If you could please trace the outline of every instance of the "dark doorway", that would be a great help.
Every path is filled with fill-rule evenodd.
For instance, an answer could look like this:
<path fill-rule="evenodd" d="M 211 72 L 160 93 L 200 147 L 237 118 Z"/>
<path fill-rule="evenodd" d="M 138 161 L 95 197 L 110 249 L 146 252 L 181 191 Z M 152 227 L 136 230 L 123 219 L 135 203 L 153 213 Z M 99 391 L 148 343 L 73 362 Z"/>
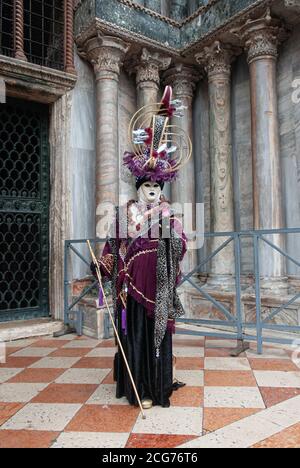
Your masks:
<path fill-rule="evenodd" d="M 48 107 L 39 104 L 8 98 L 7 104 L 0 104 L 0 322 L 7 321 L 49 316 L 48 293 L 49 235 L 49 180 Z"/>

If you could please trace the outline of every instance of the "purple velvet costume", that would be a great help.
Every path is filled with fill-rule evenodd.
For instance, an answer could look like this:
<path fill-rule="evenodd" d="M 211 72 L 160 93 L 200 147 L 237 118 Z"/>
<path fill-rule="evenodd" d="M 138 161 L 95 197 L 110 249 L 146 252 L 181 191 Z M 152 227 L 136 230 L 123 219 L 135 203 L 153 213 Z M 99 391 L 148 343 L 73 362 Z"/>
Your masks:
<path fill-rule="evenodd" d="M 159 237 L 152 237 L 149 230 L 149 238 L 137 236 L 133 238 L 115 240 L 117 247 L 116 252 L 113 252 L 110 240 L 106 243 L 99 263 L 103 277 L 109 280 L 113 280 L 116 323 L 127 358 L 141 399 L 151 398 L 154 405 L 160 405 L 167 408 L 170 404 L 169 399 L 172 393 L 173 378 L 172 357 L 172 334 L 175 330 L 175 322 L 173 318 L 169 319 L 166 331 L 160 349 L 160 355 L 157 359 L 154 342 L 155 328 L 155 312 L 157 296 L 157 278 Z M 114 376 L 117 383 L 117 399 L 126 396 L 130 404 L 138 405 L 120 351 L 115 356 L 114 371 Z M 186 251 L 186 239 L 180 221 L 171 215 L 169 219 L 171 229 L 181 245 L 182 250 L 181 261 Z M 124 290 L 126 290 L 126 311 L 120 295 L 124 298 Z M 176 277 L 176 283 L 180 278 L 180 270 L 177 266 Z M 135 225 L 137 232 L 140 225 Z"/>

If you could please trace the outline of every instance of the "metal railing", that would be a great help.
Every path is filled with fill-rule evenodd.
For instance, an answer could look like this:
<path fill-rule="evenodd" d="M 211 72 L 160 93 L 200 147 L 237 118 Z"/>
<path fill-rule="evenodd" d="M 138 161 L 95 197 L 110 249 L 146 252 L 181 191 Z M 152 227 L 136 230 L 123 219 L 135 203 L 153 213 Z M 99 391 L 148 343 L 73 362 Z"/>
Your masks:
<path fill-rule="evenodd" d="M 177 321 L 183 324 L 210 327 L 229 328 L 233 330 L 229 332 L 218 329 L 210 331 L 202 330 L 187 330 L 179 328 L 177 334 L 201 336 L 209 336 L 219 338 L 235 339 L 239 341 L 253 341 L 257 343 L 257 353 L 262 354 L 264 343 L 271 343 L 292 344 L 294 341 L 293 337 L 271 336 L 265 336 L 264 332 L 300 333 L 300 325 L 277 324 L 273 321 L 287 308 L 294 304 L 300 297 L 300 290 L 279 307 L 274 308 L 270 307 L 270 311 L 267 316 L 263 318 L 261 284 L 262 279 L 261 268 L 261 244 L 268 245 L 270 249 L 300 268 L 300 262 L 278 246 L 265 237 L 271 235 L 278 235 L 285 236 L 295 234 L 300 234 L 300 228 L 287 229 L 215 233 L 205 233 L 205 239 L 227 238 L 224 242 L 198 264 L 194 270 L 183 276 L 180 286 L 187 283 L 198 291 L 201 297 L 213 304 L 215 308 L 223 314 L 225 320 L 195 319 L 184 318 Z M 230 310 L 223 304 L 214 298 L 212 291 L 208 291 L 205 285 L 197 284 L 195 277 L 205 265 L 209 264 L 220 253 L 231 244 L 234 248 L 234 273 L 232 277 L 235 284 L 234 294 L 235 298 L 234 310 Z M 86 239 L 65 242 L 65 323 L 75 327 L 78 333 L 82 334 L 82 313 L 74 308 L 96 285 L 96 280 L 69 305 L 69 287 L 71 283 L 68 276 L 68 266 L 69 256 L 72 252 L 89 267 L 91 261 L 85 258 L 76 246 L 86 244 Z M 255 322 L 247 322 L 243 308 L 242 287 L 242 252 L 243 248 L 242 241 L 249 238 L 253 243 L 253 296 L 255 296 Z M 108 336 L 109 326 L 108 316 L 105 322 L 106 337 Z M 94 245 L 104 242 L 103 238 L 91 241 Z M 201 317 L 201 305 L 198 316 Z M 247 330 L 254 330 L 253 335 Z"/>

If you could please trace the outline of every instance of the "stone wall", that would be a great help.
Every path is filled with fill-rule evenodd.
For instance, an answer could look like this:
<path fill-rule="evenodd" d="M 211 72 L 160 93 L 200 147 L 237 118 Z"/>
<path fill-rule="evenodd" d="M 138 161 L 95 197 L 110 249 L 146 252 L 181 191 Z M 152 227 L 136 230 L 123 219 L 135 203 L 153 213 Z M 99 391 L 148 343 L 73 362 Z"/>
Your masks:
<path fill-rule="evenodd" d="M 95 97 L 93 72 L 87 64 L 77 57 L 76 64 L 79 74 L 78 82 L 72 94 L 71 147 L 72 167 L 72 214 L 73 238 L 94 237 L 94 169 L 95 157 L 94 136 L 95 132 L 94 115 L 94 107 Z M 295 31 L 287 42 L 281 47 L 278 68 L 278 84 L 284 206 L 285 210 L 287 227 L 296 227 L 300 225 L 300 106 L 293 103 L 291 98 L 293 80 L 300 77 L 299 42 L 300 32 Z M 235 221 L 235 230 L 247 230 L 253 228 L 251 132 L 249 74 L 246 59 L 243 54 L 234 62 L 232 74 L 232 102 Z M 205 228 L 207 232 L 211 230 L 209 138 L 209 110 L 207 81 L 203 80 L 199 84 L 195 93 L 194 108 L 194 147 L 197 179 L 197 202 L 205 202 Z M 135 197 L 133 182 L 124 172 L 121 162 L 121 157 L 128 145 L 127 130 L 130 119 L 137 107 L 134 77 L 122 71 L 120 78 L 119 103 L 119 116 L 120 180 L 120 200 L 122 204 L 128 199 Z M 242 271 L 246 274 L 253 270 L 252 245 L 245 241 L 242 263 Z M 290 236 L 287 247 L 290 253 L 295 256 L 300 250 L 300 236 Z M 85 269 L 77 266 L 74 271 L 79 278 Z M 290 264 L 288 270 L 290 274 L 297 274 L 297 268 Z M 206 247 L 200 254 L 200 259 L 210 250 Z M 81 222 L 83 213 L 85 222 Z"/>
<path fill-rule="evenodd" d="M 283 192 L 282 196 L 287 227 L 300 227 L 300 104 L 292 103 L 292 83 L 295 79 L 300 78 L 300 31 L 295 30 L 289 39 L 281 46 L 278 64 L 278 84 L 279 107 Z M 250 86 L 249 71 L 245 56 L 241 55 L 235 62 L 232 69 L 232 103 L 234 187 L 235 215 L 235 230 L 248 230 L 253 228 L 253 206 L 251 136 Z M 210 230 L 210 175 L 208 123 L 208 98 L 206 81 L 202 81 L 199 85 L 195 96 L 194 107 L 194 131 L 195 139 L 194 146 L 197 176 L 197 201 L 205 203 L 206 232 Z M 242 262 L 242 270 L 245 274 L 253 272 L 252 245 L 245 240 Z M 288 239 L 287 246 L 288 252 L 300 260 L 300 235 L 290 235 Z M 299 268 L 288 262 L 288 273 L 292 275 L 300 273 Z"/>
<path fill-rule="evenodd" d="M 291 228 L 300 226 L 300 103 L 296 104 L 292 102 L 292 94 L 294 90 L 291 85 L 295 79 L 300 78 L 300 31 L 296 29 L 287 42 L 284 43 L 280 51 L 280 57 L 278 67 L 278 82 L 279 104 L 280 128 L 281 150 L 283 181 L 283 192 L 286 221 L 287 227 Z M 288 251 L 300 261 L 300 235 L 289 235 L 287 245 Z M 300 269 L 288 262 L 288 273 L 292 275 L 300 273 Z"/>
<path fill-rule="evenodd" d="M 133 178 L 128 171 L 126 171 L 122 163 L 122 157 L 125 151 L 129 149 L 128 136 L 128 128 L 131 119 L 137 108 L 137 103 L 136 88 L 134 76 L 130 77 L 128 75 L 125 71 L 122 71 L 120 77 L 119 102 L 119 152 L 120 160 L 119 158 L 120 188 L 120 204 L 123 205 L 130 199 L 135 198 L 136 194 L 134 189 Z"/>
<path fill-rule="evenodd" d="M 95 123 L 95 96 L 94 75 L 91 67 L 77 56 L 75 62 L 78 75 L 78 80 L 76 86 L 72 92 L 72 100 L 70 149 L 71 165 L 70 164 L 72 192 L 71 201 L 72 239 L 79 239 L 94 238 L 95 234 Z M 78 278 L 85 275 L 87 270 L 84 264 L 80 261 L 74 259 L 73 266 L 73 275 Z M 85 246 L 81 251 L 86 254 L 89 252 Z"/>

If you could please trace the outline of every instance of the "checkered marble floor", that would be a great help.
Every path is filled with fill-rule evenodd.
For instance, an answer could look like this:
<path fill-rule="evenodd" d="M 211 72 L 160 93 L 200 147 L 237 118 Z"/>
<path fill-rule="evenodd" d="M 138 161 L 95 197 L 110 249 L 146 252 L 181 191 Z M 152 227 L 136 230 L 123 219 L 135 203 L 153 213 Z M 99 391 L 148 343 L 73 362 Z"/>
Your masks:
<path fill-rule="evenodd" d="M 276 447 L 300 447 L 300 369 L 292 360 L 292 350 L 281 347 L 266 347 L 264 356 L 257 356 L 254 348 L 237 358 L 230 357 L 230 351 L 237 344 L 233 341 L 181 336 L 176 336 L 174 340 L 174 353 L 177 357 L 176 377 L 187 383 L 186 387 L 173 394 L 171 409 L 154 408 L 147 413 L 147 420 L 142 420 L 138 409 L 128 406 L 126 399 L 116 400 L 112 373 L 113 357 L 115 353 L 114 340 L 100 341 L 70 335 L 57 339 L 46 337 L 12 342 L 7 345 L 7 362 L 0 365 L 0 448 L 16 447 L 37 448 L 91 447 L 100 448 L 140 448 L 253 447 L 257 448 Z"/>

